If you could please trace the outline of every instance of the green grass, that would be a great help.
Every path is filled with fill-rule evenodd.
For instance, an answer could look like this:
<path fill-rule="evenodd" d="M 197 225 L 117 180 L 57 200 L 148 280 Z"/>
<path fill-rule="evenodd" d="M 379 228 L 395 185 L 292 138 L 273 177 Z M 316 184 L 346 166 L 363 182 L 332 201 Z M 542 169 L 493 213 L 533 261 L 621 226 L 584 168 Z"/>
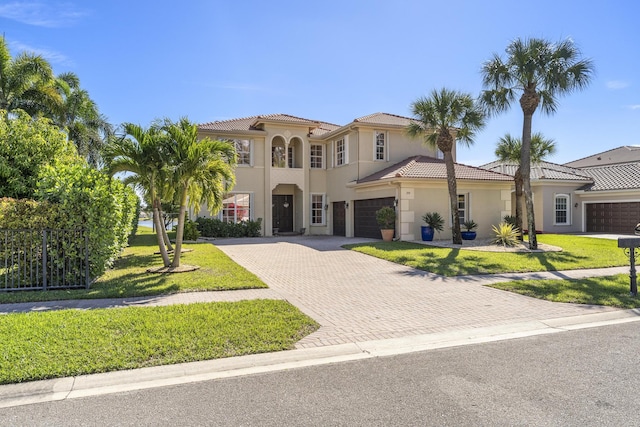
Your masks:
<path fill-rule="evenodd" d="M 557 280 L 524 280 L 493 284 L 488 286 L 536 298 L 557 302 L 610 306 L 629 309 L 640 307 L 640 298 L 630 296 L 630 280 L 628 275 L 615 275 L 615 276 L 581 279 Z"/>
<path fill-rule="evenodd" d="M 44 301 L 75 299 L 88 299 L 145 296 L 183 292 L 259 288 L 268 287 L 260 279 L 228 258 L 222 251 L 208 243 L 185 244 L 184 249 L 193 249 L 193 252 L 184 252 L 181 256 L 181 264 L 198 265 L 200 269 L 192 272 L 167 274 L 147 273 L 148 268 L 162 265 L 161 256 L 154 254 L 158 249 L 156 237 L 149 228 L 140 227 L 137 234 L 132 240 L 130 247 L 126 248 L 122 255 L 114 264 L 113 268 L 108 271 L 93 284 L 89 290 L 82 289 L 0 293 L 0 303 Z"/>
<path fill-rule="evenodd" d="M 442 248 L 407 242 L 381 242 L 347 245 L 346 248 L 400 264 L 446 276 L 516 272 L 555 271 L 564 270 L 621 266 L 627 265 L 629 260 L 617 246 L 617 241 L 613 240 L 567 235 L 538 234 L 538 242 L 561 247 L 563 252 L 526 253 L 486 252 L 458 249 Z"/>
<path fill-rule="evenodd" d="M 277 300 L 257 300 L 229 303 L 204 303 L 163 307 L 144 307 L 88 310 L 72 310 L 4 315 L 0 316 L 0 340 L 2 347 L 0 354 L 0 384 L 19 382 L 211 359 L 291 349 L 298 340 L 317 329 L 318 325 L 289 303 Z"/>

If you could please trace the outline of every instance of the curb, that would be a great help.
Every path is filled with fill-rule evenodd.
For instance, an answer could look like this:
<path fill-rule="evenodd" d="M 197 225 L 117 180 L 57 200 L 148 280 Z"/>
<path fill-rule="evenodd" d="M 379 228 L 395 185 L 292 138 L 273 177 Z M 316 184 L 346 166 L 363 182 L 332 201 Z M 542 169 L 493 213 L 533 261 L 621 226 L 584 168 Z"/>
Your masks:
<path fill-rule="evenodd" d="M 396 355 L 473 344 L 492 342 L 631 322 L 640 321 L 640 308 L 560 318 L 446 332 L 392 339 L 371 341 L 243 356 L 205 361 L 186 363 L 38 381 L 0 386 L 0 408 L 55 401 L 182 384 L 335 363 Z"/>

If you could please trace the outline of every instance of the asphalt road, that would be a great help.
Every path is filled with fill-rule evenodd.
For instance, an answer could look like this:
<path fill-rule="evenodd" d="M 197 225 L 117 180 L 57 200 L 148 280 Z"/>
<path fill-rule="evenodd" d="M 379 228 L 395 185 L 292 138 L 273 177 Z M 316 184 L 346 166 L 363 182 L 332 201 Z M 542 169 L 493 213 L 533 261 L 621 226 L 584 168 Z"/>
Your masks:
<path fill-rule="evenodd" d="M 640 328 L 637 322 L 496 342 L 357 361 L 123 393 L 6 408 L 0 411 L 0 426 L 146 425 L 275 426 L 418 426 L 432 425 L 515 426 L 640 426 L 640 368 L 638 362 L 640 351 Z"/>

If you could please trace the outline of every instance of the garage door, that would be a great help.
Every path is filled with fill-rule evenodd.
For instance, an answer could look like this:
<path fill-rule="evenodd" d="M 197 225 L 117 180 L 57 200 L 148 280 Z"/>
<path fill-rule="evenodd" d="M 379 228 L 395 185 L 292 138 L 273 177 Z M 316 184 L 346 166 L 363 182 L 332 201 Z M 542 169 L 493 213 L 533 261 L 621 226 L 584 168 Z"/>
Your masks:
<path fill-rule="evenodd" d="M 587 223 L 587 232 L 601 232 L 627 234 L 632 234 L 636 225 L 640 222 L 640 202 L 625 202 L 623 203 L 592 203 L 586 205 Z"/>
<path fill-rule="evenodd" d="M 354 237 L 364 237 L 368 238 L 381 239 L 381 233 L 375 217 L 375 212 L 383 206 L 393 206 L 395 198 L 392 197 L 388 198 L 384 198 L 360 200 L 354 201 Z"/>

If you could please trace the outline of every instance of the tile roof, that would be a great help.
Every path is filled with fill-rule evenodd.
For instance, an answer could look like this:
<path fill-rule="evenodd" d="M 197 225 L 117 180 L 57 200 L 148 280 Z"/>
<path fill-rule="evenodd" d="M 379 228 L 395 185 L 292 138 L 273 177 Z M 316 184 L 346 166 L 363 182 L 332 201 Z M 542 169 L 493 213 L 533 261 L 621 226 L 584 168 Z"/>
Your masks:
<path fill-rule="evenodd" d="M 532 180 L 539 180 L 543 179 L 556 180 L 566 180 L 591 181 L 591 177 L 582 170 L 549 162 L 539 162 L 531 166 L 530 176 Z M 480 166 L 481 168 L 493 171 L 507 174 L 513 176 L 518 168 L 518 164 L 514 162 L 505 162 L 496 161 Z"/>
<path fill-rule="evenodd" d="M 373 182 L 381 180 L 396 178 L 431 179 L 447 179 L 446 168 L 444 160 L 426 156 L 414 156 L 406 159 L 383 170 L 359 180 L 358 183 L 362 183 Z M 467 180 L 504 181 L 512 181 L 512 177 L 508 175 L 462 164 L 456 163 L 455 166 L 456 179 Z"/>
<path fill-rule="evenodd" d="M 623 146 L 619 147 L 570 162 L 564 164 L 567 166 L 576 167 L 580 168 L 585 167 L 599 166 L 640 161 L 640 145 L 630 145 L 628 146 Z"/>
<path fill-rule="evenodd" d="M 271 121 L 286 122 L 294 124 L 302 124 L 310 127 L 319 128 L 318 135 L 320 135 L 338 128 L 340 126 L 324 122 L 316 121 L 285 114 L 270 114 L 266 115 L 259 115 L 242 118 L 211 122 L 198 125 L 200 130 L 225 131 L 238 131 L 261 130 L 256 126 L 262 121 Z M 314 129 L 314 134 L 316 134 Z"/>
<path fill-rule="evenodd" d="M 640 190 L 640 162 L 629 163 L 609 165 L 598 167 L 584 168 L 583 172 L 589 175 L 593 179 L 593 183 L 586 185 L 580 189 L 586 191 L 624 190 Z"/>
<path fill-rule="evenodd" d="M 358 118 L 353 121 L 356 123 L 363 123 L 374 124 L 387 125 L 402 126 L 406 126 L 411 123 L 412 119 L 405 117 L 391 114 L 387 113 L 383 113 L 379 112 Z"/>

